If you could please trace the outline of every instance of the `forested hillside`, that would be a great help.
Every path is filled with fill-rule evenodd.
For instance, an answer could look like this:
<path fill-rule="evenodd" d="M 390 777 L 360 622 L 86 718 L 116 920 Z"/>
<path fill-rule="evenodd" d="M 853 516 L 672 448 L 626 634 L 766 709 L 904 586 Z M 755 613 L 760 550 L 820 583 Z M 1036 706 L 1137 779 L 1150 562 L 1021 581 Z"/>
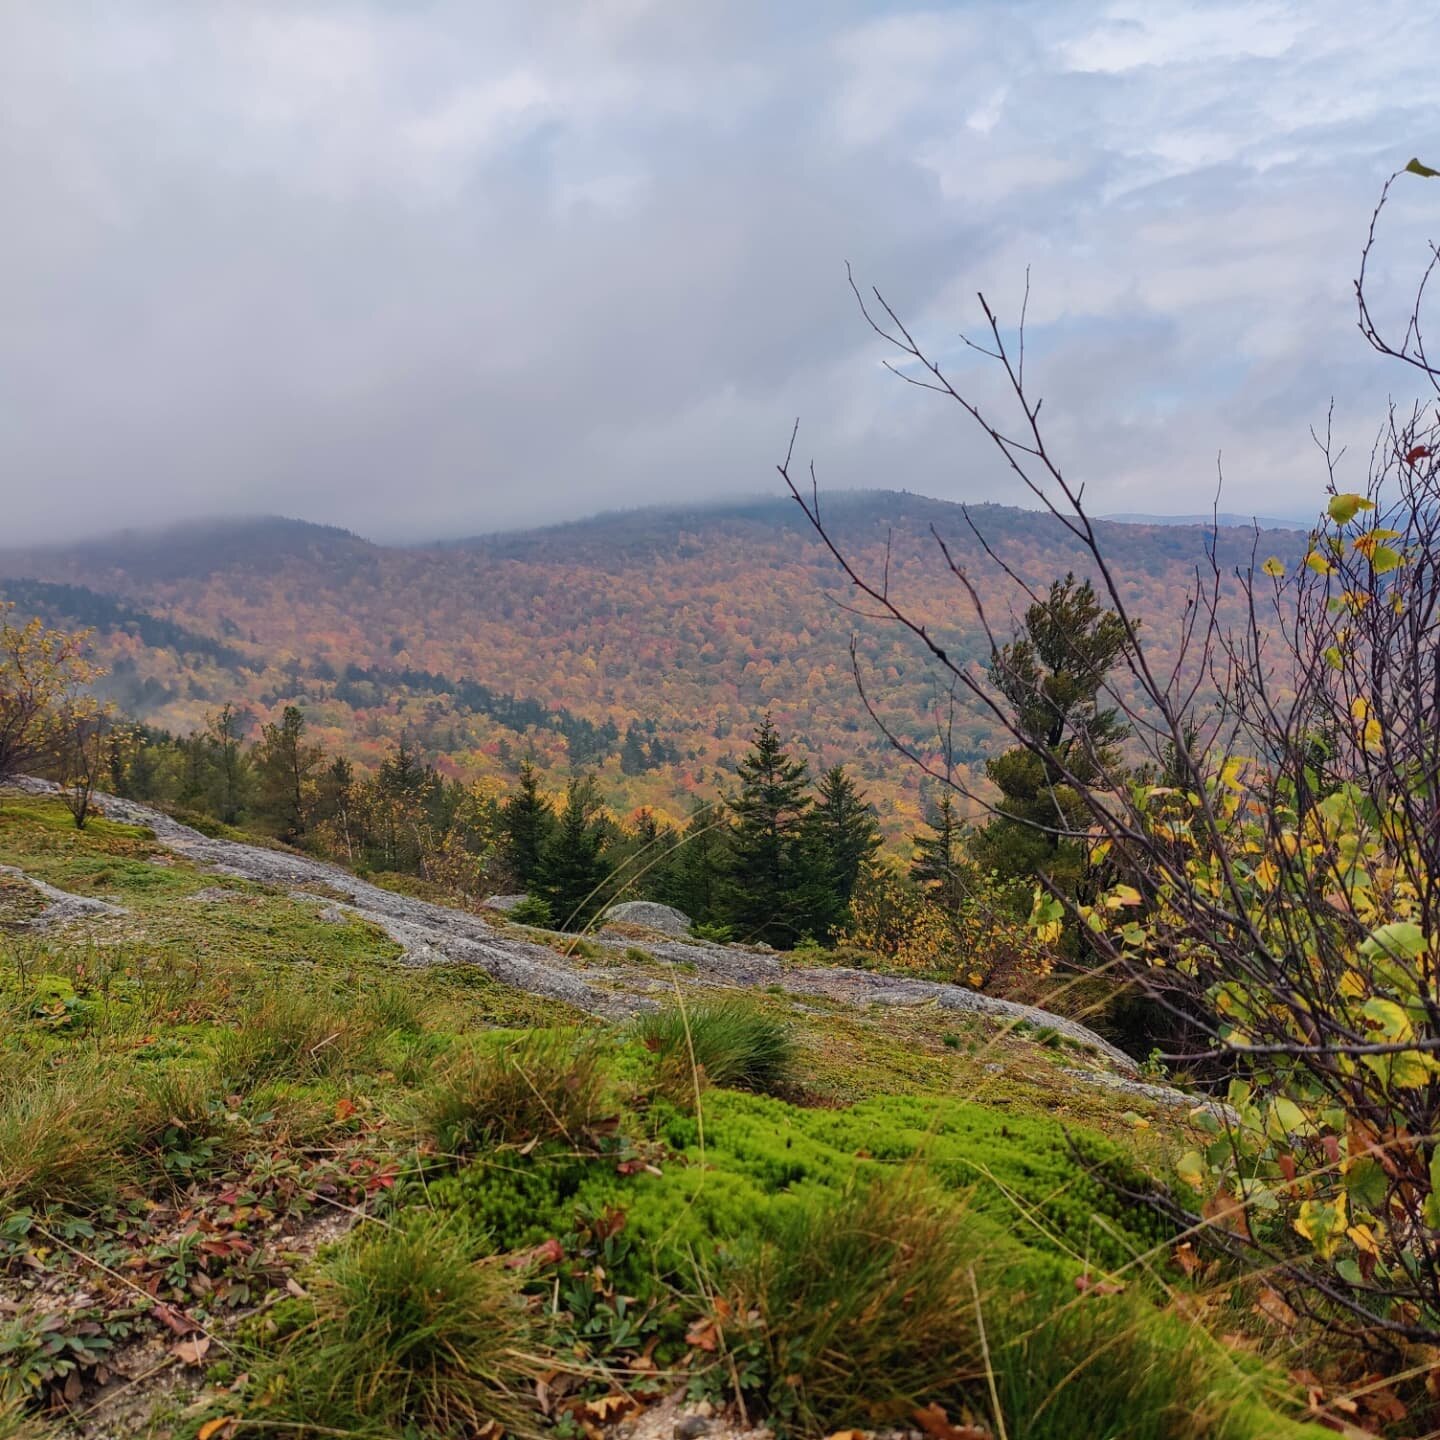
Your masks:
<path fill-rule="evenodd" d="M 709 796 L 727 780 L 766 708 L 815 767 L 844 761 L 868 784 L 888 834 L 906 834 L 921 816 L 920 780 L 910 767 L 893 765 L 856 691 L 848 648 L 852 631 L 889 725 L 933 753 L 944 696 L 913 640 L 845 609 L 837 569 L 791 502 L 776 498 L 718 507 L 633 511 L 537 530 L 424 547 L 381 547 L 338 529 L 279 519 L 221 521 L 30 552 L 0 552 L 0 595 L 50 623 L 95 626 L 95 657 L 109 668 L 108 691 L 134 718 L 187 734 L 229 702 L 250 734 L 298 703 L 316 740 L 375 766 L 402 737 L 445 772 L 465 779 L 512 776 L 528 754 L 555 786 L 572 767 L 594 768 L 617 810 L 646 805 L 679 820 L 691 795 Z M 959 506 L 908 494 L 866 491 L 830 498 L 826 512 L 844 548 L 889 580 L 954 655 L 982 661 L 987 647 L 960 587 L 939 562 L 932 526 L 962 567 L 979 560 L 979 544 Z M 1209 532 L 1198 527 L 1102 525 L 1108 550 L 1120 561 L 1125 597 L 1162 655 L 1177 634 L 1197 565 L 1205 567 Z M 1039 588 L 1072 567 L 1085 572 L 1083 552 L 1049 516 L 983 505 L 970 518 L 1011 567 Z M 997 737 L 981 715 L 956 716 L 954 758 L 976 771 Z M 1221 567 L 1247 563 L 1258 542 L 1251 530 L 1219 530 Z M 1267 531 L 1258 540 L 1262 555 L 1299 553 L 1303 536 Z M 1007 632 L 1012 622 L 1004 608 L 992 617 Z"/>

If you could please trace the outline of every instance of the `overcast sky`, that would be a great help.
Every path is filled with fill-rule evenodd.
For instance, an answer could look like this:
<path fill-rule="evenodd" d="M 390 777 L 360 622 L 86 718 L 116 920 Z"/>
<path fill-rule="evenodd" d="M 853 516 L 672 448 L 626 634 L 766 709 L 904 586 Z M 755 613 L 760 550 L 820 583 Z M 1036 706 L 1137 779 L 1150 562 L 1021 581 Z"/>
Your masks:
<path fill-rule="evenodd" d="M 979 287 L 1013 318 L 1030 266 L 1030 362 L 1063 457 L 1101 510 L 1190 511 L 1209 506 L 1217 450 L 1224 453 L 1228 510 L 1310 511 L 1323 481 L 1306 434 L 1335 396 L 1338 432 L 1365 450 L 1388 397 L 1413 385 L 1370 355 L 1355 331 L 1350 277 L 1379 182 L 1413 153 L 1440 166 L 1440 7 L 1422 3 L 1019 3 L 912 6 L 843 0 L 545 0 L 236 1 L 0 0 L 0 541 L 23 541 L 212 513 L 275 512 L 342 524 L 381 540 L 464 534 L 633 504 L 766 491 L 795 415 L 825 484 L 905 487 L 950 499 L 1020 499 L 953 410 L 890 377 L 844 286 L 847 259 L 958 366 L 955 332 L 973 326 Z M 1440 184 L 1409 179 L 1384 243 L 1378 285 L 1397 298 L 1420 263 Z"/>

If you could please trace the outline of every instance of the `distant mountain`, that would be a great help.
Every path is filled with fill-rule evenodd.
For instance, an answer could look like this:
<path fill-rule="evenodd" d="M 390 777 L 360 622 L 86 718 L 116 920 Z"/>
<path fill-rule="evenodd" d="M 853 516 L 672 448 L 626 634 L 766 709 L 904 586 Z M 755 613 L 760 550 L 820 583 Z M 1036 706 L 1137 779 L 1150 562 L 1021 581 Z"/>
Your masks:
<path fill-rule="evenodd" d="M 672 813 L 725 783 L 759 716 L 768 709 L 815 763 L 851 762 L 885 807 L 892 830 L 913 826 L 920 813 L 919 779 L 878 734 L 857 694 L 849 656 L 852 632 L 872 702 L 907 743 L 937 756 L 937 676 L 912 637 L 854 613 L 845 581 L 792 500 L 768 496 L 729 504 L 648 508 L 537 529 L 420 546 L 378 546 L 340 529 L 269 517 L 133 532 L 76 545 L 0 553 L 0 594 L 53 620 L 94 626 L 113 694 L 142 719 L 183 731 L 229 700 L 260 722 L 298 702 L 323 743 L 373 764 L 403 735 L 454 775 L 507 777 L 528 752 L 558 785 L 573 767 L 594 768 L 617 806 L 649 804 Z M 837 541 L 872 576 L 889 571 L 891 587 L 960 662 L 987 663 L 988 643 L 934 539 L 938 533 L 978 585 L 994 625 L 1008 634 L 1013 596 L 998 584 L 975 531 L 1034 587 L 1085 566 L 1085 554 L 1064 527 L 1048 515 L 990 504 L 966 508 L 901 491 L 822 494 L 822 512 Z M 1248 561 L 1256 544 L 1250 529 L 1097 522 L 1131 603 L 1160 651 L 1177 638 L 1195 568 L 1213 543 L 1225 568 Z M 979 768 L 998 743 L 994 722 L 962 710 L 952 732 L 958 761 Z M 1266 552 L 1299 557 L 1304 537 L 1281 529 L 1266 538 Z"/>
<path fill-rule="evenodd" d="M 375 547 L 342 528 L 273 516 L 210 519 L 154 528 L 128 529 L 99 539 L 19 550 L 0 550 L 0 575 L 24 574 L 36 569 L 84 570 L 99 576 L 131 576 L 148 583 L 201 579 L 223 569 L 240 567 L 260 573 L 276 571 L 292 561 L 342 556 L 352 561 Z"/>
<path fill-rule="evenodd" d="M 1194 526 L 1232 528 L 1308 532 L 1314 524 L 1313 520 L 1288 519 L 1260 516 L 1247 516 L 1232 512 L 1219 512 L 1218 514 L 1158 515 L 1139 513 L 1116 513 L 1099 517 L 1117 523 L 1156 526 Z"/>

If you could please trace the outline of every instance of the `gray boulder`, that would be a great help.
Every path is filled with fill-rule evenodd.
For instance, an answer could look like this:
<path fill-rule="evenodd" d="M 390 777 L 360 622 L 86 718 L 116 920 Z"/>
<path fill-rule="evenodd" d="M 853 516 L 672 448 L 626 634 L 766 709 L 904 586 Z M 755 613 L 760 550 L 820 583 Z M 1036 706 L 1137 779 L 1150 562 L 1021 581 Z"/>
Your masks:
<path fill-rule="evenodd" d="M 487 898 L 481 902 L 481 908 L 488 909 L 503 913 L 507 913 L 515 909 L 529 898 L 526 894 L 514 894 L 512 895 L 495 895 Z"/>
<path fill-rule="evenodd" d="M 665 934 L 683 937 L 689 935 L 692 922 L 688 915 L 676 908 L 655 902 L 643 901 L 630 901 L 611 906 L 602 917 L 607 921 L 616 921 L 645 927 Z"/>

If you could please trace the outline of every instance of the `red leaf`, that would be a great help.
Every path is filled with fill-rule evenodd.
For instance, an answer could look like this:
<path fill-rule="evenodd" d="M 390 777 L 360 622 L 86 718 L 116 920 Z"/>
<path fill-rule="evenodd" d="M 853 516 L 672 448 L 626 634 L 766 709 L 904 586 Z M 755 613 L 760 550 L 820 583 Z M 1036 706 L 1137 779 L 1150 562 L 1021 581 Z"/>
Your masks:
<path fill-rule="evenodd" d="M 184 1336 L 195 1332 L 199 1328 L 197 1324 L 181 1312 L 168 1305 L 161 1304 L 154 1307 L 152 1316 L 177 1336 Z"/>
<path fill-rule="evenodd" d="M 1412 466 L 1420 459 L 1428 458 L 1432 452 L 1428 446 L 1418 445 L 1408 451 L 1404 457 L 1404 462 Z"/>
<path fill-rule="evenodd" d="M 508 1268 L 517 1269 L 556 1264 L 565 1259 L 565 1253 L 562 1243 L 552 1237 L 529 1250 L 515 1253 L 508 1257 L 505 1263 Z"/>
<path fill-rule="evenodd" d="M 950 1420 L 945 1410 L 938 1403 L 932 1402 L 924 1408 L 915 1410 L 912 1417 L 917 1425 L 933 1440 L 991 1440 L 990 1432 L 978 1426 L 964 1423 L 957 1425 Z"/>

